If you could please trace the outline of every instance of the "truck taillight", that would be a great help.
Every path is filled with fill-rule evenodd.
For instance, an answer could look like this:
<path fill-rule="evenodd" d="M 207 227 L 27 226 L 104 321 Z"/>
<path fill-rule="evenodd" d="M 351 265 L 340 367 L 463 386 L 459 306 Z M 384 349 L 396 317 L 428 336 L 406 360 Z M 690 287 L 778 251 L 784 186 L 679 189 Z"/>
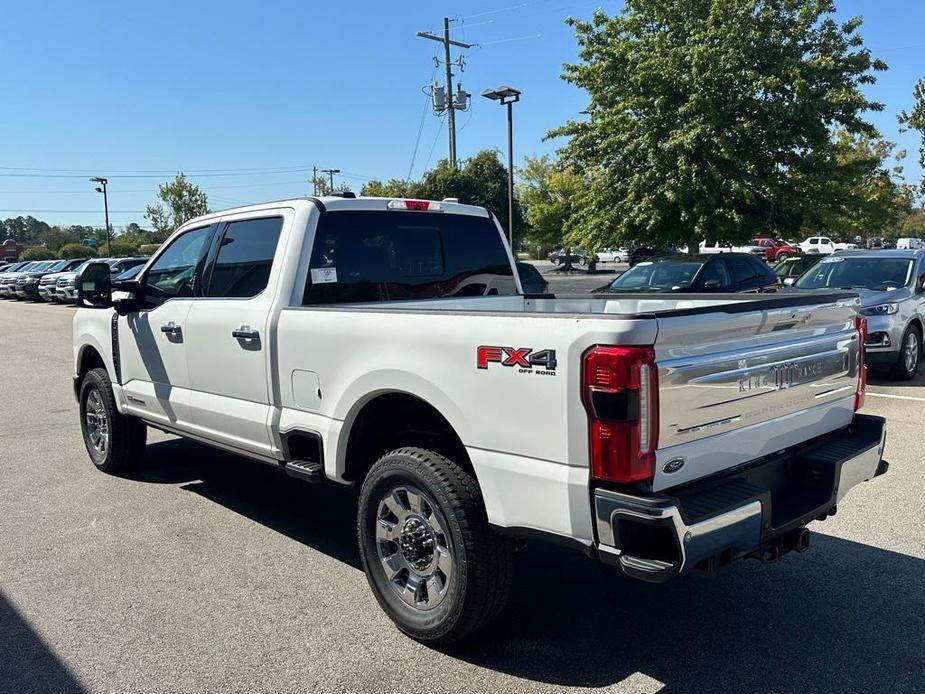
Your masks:
<path fill-rule="evenodd" d="M 863 407 L 866 391 L 867 383 L 867 370 L 865 350 L 865 345 L 867 338 L 867 321 L 865 317 L 859 316 L 855 316 L 855 325 L 859 335 L 858 360 L 858 382 L 855 397 L 854 410 L 857 411 Z"/>
<path fill-rule="evenodd" d="M 651 347 L 594 346 L 584 353 L 582 368 L 582 400 L 588 415 L 589 427 L 589 451 L 591 475 L 594 479 L 619 483 L 629 483 L 652 479 L 654 475 L 655 451 L 658 444 L 658 403 L 657 374 L 654 351 Z"/>

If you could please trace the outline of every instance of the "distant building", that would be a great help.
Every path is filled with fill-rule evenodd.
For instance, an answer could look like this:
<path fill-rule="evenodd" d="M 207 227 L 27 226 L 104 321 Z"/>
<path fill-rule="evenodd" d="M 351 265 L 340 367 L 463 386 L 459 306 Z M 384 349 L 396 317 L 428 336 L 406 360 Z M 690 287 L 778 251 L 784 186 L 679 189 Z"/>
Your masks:
<path fill-rule="evenodd" d="M 0 261 L 9 262 L 17 260 L 24 247 L 18 244 L 12 238 L 7 238 L 0 246 Z"/>

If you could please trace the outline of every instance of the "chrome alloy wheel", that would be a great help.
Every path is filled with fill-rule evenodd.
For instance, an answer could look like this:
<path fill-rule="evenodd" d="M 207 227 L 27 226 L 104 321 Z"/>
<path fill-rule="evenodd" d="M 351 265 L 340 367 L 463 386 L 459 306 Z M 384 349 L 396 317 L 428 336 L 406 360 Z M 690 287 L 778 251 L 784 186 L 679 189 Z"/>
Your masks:
<path fill-rule="evenodd" d="M 919 341 L 917 332 L 914 329 L 909 331 L 905 342 L 903 346 L 903 357 L 906 370 L 910 373 L 914 372 L 919 362 Z"/>
<path fill-rule="evenodd" d="M 454 568 L 451 541 L 446 522 L 436 505 L 427 495 L 411 485 L 396 486 L 384 496 L 378 507 L 376 523 L 376 543 L 379 558 L 390 586 L 405 603 L 418 610 L 430 610 L 439 605 L 448 592 Z"/>
<path fill-rule="evenodd" d="M 99 391 L 94 388 L 89 393 L 86 400 L 84 417 L 87 436 L 92 447 L 99 456 L 105 456 L 109 442 L 109 419 Z"/>

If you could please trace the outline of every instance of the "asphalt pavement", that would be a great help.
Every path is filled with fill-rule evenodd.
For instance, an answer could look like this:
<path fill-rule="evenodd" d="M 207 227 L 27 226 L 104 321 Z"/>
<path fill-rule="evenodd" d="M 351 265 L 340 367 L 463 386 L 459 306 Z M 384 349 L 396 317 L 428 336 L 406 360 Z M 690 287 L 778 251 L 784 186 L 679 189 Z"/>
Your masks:
<path fill-rule="evenodd" d="M 925 479 L 922 462 L 925 376 L 901 385 L 873 379 L 865 411 L 887 416 L 889 473 L 852 491 L 829 521 L 814 524 L 811 550 L 768 565 L 744 561 L 714 578 L 685 578 L 662 586 L 635 582 L 568 549 L 533 542 L 517 555 L 512 599 L 500 622 L 467 643 L 435 650 L 402 636 L 379 609 L 361 572 L 354 537 L 355 493 L 339 485 L 306 485 L 267 467 L 191 443 L 152 432 L 144 468 L 131 478 L 110 477 L 94 470 L 83 447 L 71 387 L 71 320 L 74 308 L 0 300 L 0 691 L 19 694 L 69 692 L 538 692 L 594 690 L 613 692 L 921 692 L 925 687 Z"/>

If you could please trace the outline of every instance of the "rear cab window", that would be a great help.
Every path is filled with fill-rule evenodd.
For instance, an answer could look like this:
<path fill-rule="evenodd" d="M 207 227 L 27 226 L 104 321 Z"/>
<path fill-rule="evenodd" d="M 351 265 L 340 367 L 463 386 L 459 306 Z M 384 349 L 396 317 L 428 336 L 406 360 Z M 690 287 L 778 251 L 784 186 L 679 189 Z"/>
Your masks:
<path fill-rule="evenodd" d="M 496 226 L 490 217 L 433 212 L 333 210 L 320 215 L 311 253 L 302 305 L 315 305 L 485 296 L 514 295 L 518 293 L 508 253 Z"/>

